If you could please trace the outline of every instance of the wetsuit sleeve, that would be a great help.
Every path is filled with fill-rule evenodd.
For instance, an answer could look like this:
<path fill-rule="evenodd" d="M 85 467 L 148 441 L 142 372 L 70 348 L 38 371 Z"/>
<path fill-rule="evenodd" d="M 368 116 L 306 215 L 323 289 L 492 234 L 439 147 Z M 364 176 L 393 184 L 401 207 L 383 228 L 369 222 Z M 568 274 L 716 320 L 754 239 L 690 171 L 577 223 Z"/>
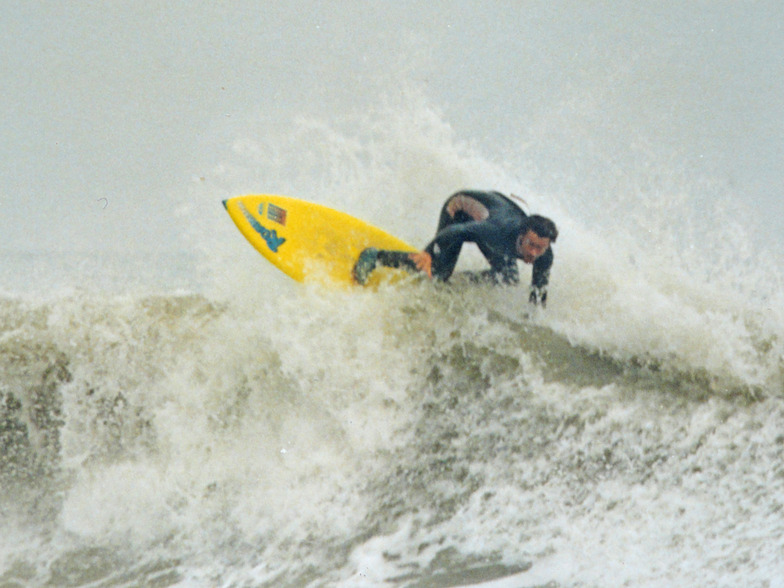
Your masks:
<path fill-rule="evenodd" d="M 494 269 L 479 271 L 470 271 L 462 272 L 461 275 L 467 276 L 470 281 L 474 283 L 489 284 L 497 285 L 501 284 L 506 285 L 515 285 L 519 283 L 519 276 L 516 263 L 513 260 L 512 263 L 504 266 L 500 269 Z"/>
<path fill-rule="evenodd" d="M 554 260 L 554 256 L 552 248 L 548 248 L 546 252 L 537 259 L 535 261 L 533 265 L 532 278 L 529 301 L 535 304 L 540 303 L 544 306 L 546 304 L 550 270 Z"/>
<path fill-rule="evenodd" d="M 517 263 L 517 259 L 513 257 L 503 256 L 490 259 L 491 267 L 490 271 L 495 280 L 507 285 L 515 285 L 519 283 L 519 273 Z"/>
<path fill-rule="evenodd" d="M 463 243 L 476 240 L 475 228 L 476 222 L 451 224 L 439 230 L 434 239 L 425 249 L 432 257 L 432 278 L 444 281 L 448 280 L 455 268 Z"/>
<path fill-rule="evenodd" d="M 442 251 L 450 250 L 461 245 L 467 241 L 475 242 L 481 232 L 478 228 L 480 227 L 482 223 L 474 222 L 467 222 L 465 223 L 456 223 L 443 228 L 436 235 L 424 250 L 433 255 L 439 255 Z"/>
<path fill-rule="evenodd" d="M 434 277 L 445 281 L 450 277 L 455 267 L 463 242 L 475 242 L 490 264 L 492 269 L 492 280 L 509 284 L 516 283 L 518 279 L 516 264 L 516 260 L 504 251 L 505 240 L 499 234 L 498 228 L 494 223 L 482 221 L 456 223 L 445 227 L 438 232 L 433 240 L 425 249 L 432 257 L 433 261 L 432 272 Z"/>

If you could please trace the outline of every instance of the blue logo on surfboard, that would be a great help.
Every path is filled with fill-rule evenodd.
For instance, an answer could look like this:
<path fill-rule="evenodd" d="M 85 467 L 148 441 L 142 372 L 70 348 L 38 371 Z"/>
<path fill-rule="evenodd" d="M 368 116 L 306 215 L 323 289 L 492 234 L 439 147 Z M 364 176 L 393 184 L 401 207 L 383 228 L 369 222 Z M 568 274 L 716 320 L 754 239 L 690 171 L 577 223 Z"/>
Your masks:
<path fill-rule="evenodd" d="M 271 251 L 277 253 L 279 247 L 285 243 L 286 239 L 278 236 L 276 230 L 272 230 L 268 229 L 259 223 L 245 207 L 244 204 L 240 203 L 240 207 L 245 217 L 253 228 L 264 240 Z"/>

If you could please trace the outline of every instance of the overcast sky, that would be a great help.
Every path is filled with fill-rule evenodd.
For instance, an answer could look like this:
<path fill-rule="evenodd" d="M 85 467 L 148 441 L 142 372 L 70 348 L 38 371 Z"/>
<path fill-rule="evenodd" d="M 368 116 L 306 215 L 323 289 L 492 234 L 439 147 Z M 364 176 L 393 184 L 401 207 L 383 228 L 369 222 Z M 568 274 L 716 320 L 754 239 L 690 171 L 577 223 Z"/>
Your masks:
<path fill-rule="evenodd" d="M 2 249 L 81 249 L 129 244 L 142 249 L 160 241 L 171 221 L 171 195 L 185 192 L 188 182 L 218 162 L 232 141 L 242 135 L 242 121 L 256 112 L 280 121 L 317 107 L 332 113 L 373 100 L 367 81 L 386 71 L 419 85 L 452 125 L 458 138 L 481 146 L 491 158 L 530 144 L 533 167 L 569 176 L 575 187 L 587 182 L 588 152 L 597 160 L 624 156 L 631 143 L 647 145 L 659 159 L 678 158 L 696 174 L 718 179 L 749 205 L 770 236 L 784 234 L 784 5 L 780 2 L 496 2 L 325 2 L 211 2 L 0 2 L 0 67 L 3 83 L 0 193 Z"/>

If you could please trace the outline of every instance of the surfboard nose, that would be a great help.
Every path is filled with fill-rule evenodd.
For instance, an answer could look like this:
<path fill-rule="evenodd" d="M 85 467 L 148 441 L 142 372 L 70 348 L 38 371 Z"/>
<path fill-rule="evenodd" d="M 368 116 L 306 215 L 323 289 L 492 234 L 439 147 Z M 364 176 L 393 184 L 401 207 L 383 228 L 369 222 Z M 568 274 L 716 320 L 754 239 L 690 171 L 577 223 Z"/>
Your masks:
<path fill-rule="evenodd" d="M 227 202 L 228 200 L 226 199 L 222 201 L 222 203 L 225 209 L 227 209 Z"/>

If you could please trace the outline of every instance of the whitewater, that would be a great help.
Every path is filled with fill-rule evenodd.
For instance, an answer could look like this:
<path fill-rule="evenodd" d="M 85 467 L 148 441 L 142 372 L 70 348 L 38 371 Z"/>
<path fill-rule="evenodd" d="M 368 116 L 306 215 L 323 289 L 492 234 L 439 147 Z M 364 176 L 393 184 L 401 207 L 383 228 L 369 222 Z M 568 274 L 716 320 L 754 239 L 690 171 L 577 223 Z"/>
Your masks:
<path fill-rule="evenodd" d="M 337 588 L 784 587 L 784 260 L 780 247 L 781 59 L 781 5 L 767 2 L 649 3 L 355 2 L 237 3 L 6 5 L 0 21 L 4 82 L 0 242 L 0 587 Z M 444 199 L 461 189 L 496 190 L 525 199 L 527 211 L 551 217 L 559 227 L 546 310 L 528 305 L 528 265 L 519 288 L 435 283 L 415 277 L 371 291 L 295 283 L 266 262 L 244 239 L 224 210 L 222 200 L 242 194 L 278 192 L 345 211 L 420 247 L 432 238 Z M 484 269 L 486 262 L 473 246 L 465 247 L 457 271 Z"/>
<path fill-rule="evenodd" d="M 690 184 L 677 193 L 646 186 L 607 195 L 608 216 L 580 214 L 574 197 L 531 190 L 510 166 L 461 141 L 424 96 L 409 97 L 334 123 L 301 116 L 287 133 L 264 140 L 250 132 L 235 142 L 232 155 L 191 184 L 180 202 L 180 217 L 193 233 L 193 259 L 168 264 L 157 279 L 138 284 L 142 260 L 74 260 L 70 279 L 39 266 L 39 290 L 5 293 L 0 304 L 2 534 L 0 552 L 1 585 L 94 586 L 781 586 L 784 551 L 784 330 L 780 260 L 759 250 L 742 252 L 732 238 L 718 238 L 713 228 L 737 218 L 730 202 L 711 213 L 688 207 Z M 341 208 L 421 245 L 431 237 L 442 198 L 461 187 L 500 188 L 524 196 L 532 210 L 553 216 L 561 229 L 547 310 L 529 307 L 526 286 L 507 288 L 435 284 L 415 279 L 371 291 L 296 284 L 267 264 L 240 236 L 220 205 L 223 196 L 242 192 L 248 175 L 274 178 L 282 191 Z M 481 255 L 468 251 L 461 268 L 482 267 Z M 674 206 L 682 227 L 672 229 Z"/>

